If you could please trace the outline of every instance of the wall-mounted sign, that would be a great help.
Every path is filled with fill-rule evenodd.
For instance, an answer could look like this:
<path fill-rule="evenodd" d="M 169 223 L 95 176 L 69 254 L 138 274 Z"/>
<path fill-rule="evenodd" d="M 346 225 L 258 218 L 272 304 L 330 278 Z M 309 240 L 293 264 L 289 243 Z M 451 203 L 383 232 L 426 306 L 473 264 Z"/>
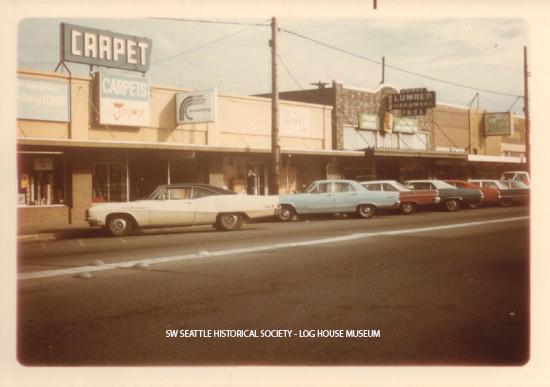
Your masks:
<path fill-rule="evenodd" d="M 406 133 L 416 133 L 418 130 L 418 119 L 414 118 L 395 117 L 394 120 L 393 132 Z"/>
<path fill-rule="evenodd" d="M 389 112 L 385 112 L 384 115 L 384 121 L 383 128 L 383 132 L 387 133 L 391 133 L 393 129 L 394 125 L 394 115 Z"/>
<path fill-rule="evenodd" d="M 99 106 L 99 124 L 104 125 L 137 126 L 137 127 L 150 126 L 150 113 L 149 82 L 148 78 L 108 73 L 104 71 L 98 72 Z"/>
<path fill-rule="evenodd" d="M 18 77 L 17 80 L 18 93 L 17 98 L 17 118 L 22 119 L 40 120 L 51 121 L 66 122 L 70 121 L 69 106 L 69 89 L 68 82 L 61 80 L 46 80 L 22 77 Z"/>
<path fill-rule="evenodd" d="M 435 91 L 429 91 L 424 88 L 418 88 L 414 89 L 402 89 L 399 94 L 392 94 L 388 96 L 388 110 L 400 110 L 402 116 L 406 116 L 425 115 L 427 111 L 427 108 L 434 108 L 436 105 L 436 95 Z"/>
<path fill-rule="evenodd" d="M 62 60 L 70 62 L 116 68 L 144 72 L 148 70 L 150 62 L 152 43 L 151 39 L 143 37 L 139 37 L 118 33 L 64 23 L 61 22 Z"/>
<path fill-rule="evenodd" d="M 513 116 L 511 112 L 506 112 L 502 113 L 484 113 L 484 132 L 485 136 L 503 136 L 512 135 L 513 131 Z"/>
<path fill-rule="evenodd" d="M 202 91 L 176 94 L 176 120 L 178 124 L 190 124 L 212 122 L 216 122 L 217 100 L 217 94 L 216 90 L 209 90 L 207 91 Z"/>
<path fill-rule="evenodd" d="M 361 113 L 363 114 L 359 114 L 359 128 L 361 129 L 372 130 L 379 130 L 380 125 L 379 124 L 380 119 L 378 114 L 373 114 Z"/>
<path fill-rule="evenodd" d="M 51 171 L 54 169 L 53 166 L 53 159 L 51 158 L 35 158 L 34 161 L 34 170 L 37 171 Z"/>
<path fill-rule="evenodd" d="M 310 114 L 307 109 L 288 106 L 281 106 L 279 110 L 280 116 L 279 129 L 281 134 L 291 136 L 308 136 L 310 133 Z"/>

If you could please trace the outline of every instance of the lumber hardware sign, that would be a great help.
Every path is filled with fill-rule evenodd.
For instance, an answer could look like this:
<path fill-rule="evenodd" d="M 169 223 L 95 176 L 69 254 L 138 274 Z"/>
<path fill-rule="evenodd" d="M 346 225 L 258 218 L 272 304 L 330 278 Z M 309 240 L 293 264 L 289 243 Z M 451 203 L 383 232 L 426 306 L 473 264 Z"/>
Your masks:
<path fill-rule="evenodd" d="M 143 72 L 148 70 L 150 63 L 152 40 L 148 38 L 132 36 L 118 33 L 64 23 L 61 23 L 61 38 L 62 46 L 61 53 L 63 61 L 122 69 Z"/>
<path fill-rule="evenodd" d="M 388 110 L 400 110 L 402 116 L 407 116 L 426 115 L 427 108 L 434 108 L 436 105 L 436 95 L 435 91 L 429 91 L 425 88 L 415 88 L 411 89 L 402 89 L 399 94 L 393 94 L 388 96 Z"/>

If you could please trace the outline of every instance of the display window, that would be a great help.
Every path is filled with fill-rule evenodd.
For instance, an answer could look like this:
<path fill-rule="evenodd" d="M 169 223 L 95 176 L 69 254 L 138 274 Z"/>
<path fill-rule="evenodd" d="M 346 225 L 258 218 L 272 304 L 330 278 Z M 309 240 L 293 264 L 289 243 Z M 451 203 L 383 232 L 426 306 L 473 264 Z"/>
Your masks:
<path fill-rule="evenodd" d="M 62 205 L 65 203 L 64 159 L 62 153 L 50 152 L 18 152 L 18 196 L 17 198 L 19 206 L 39 206 Z"/>
<path fill-rule="evenodd" d="M 128 195 L 127 162 L 123 161 L 99 161 L 93 163 L 93 202 L 120 202 L 127 201 Z"/>

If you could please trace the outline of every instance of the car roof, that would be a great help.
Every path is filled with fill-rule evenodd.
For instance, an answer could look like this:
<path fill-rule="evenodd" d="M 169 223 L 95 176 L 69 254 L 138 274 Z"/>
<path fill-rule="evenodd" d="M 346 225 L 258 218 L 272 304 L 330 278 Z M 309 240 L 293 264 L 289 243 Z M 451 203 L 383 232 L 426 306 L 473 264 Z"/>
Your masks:
<path fill-rule="evenodd" d="M 321 179 L 319 180 L 315 180 L 314 183 L 320 183 L 333 182 L 350 183 L 358 183 L 354 180 L 338 179 Z"/>
<path fill-rule="evenodd" d="M 395 180 L 370 180 L 368 181 L 361 181 L 360 184 L 367 183 L 394 183 L 397 181 Z"/>
<path fill-rule="evenodd" d="M 236 193 L 234 192 L 229 190 L 221 187 L 203 183 L 174 183 L 172 184 L 163 184 L 159 186 L 163 187 L 178 188 L 191 187 L 204 188 L 209 189 L 215 191 L 219 193 Z"/>

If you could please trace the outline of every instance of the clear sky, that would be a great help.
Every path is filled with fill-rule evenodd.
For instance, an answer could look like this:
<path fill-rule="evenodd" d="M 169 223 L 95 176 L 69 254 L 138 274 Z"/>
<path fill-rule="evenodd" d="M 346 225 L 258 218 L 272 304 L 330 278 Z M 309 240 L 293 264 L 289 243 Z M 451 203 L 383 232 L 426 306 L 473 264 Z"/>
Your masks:
<path fill-rule="evenodd" d="M 477 88 L 515 95 L 523 95 L 523 46 L 527 44 L 527 25 L 523 20 L 506 18 L 377 19 L 325 18 L 306 19 L 282 18 L 277 20 L 282 30 L 279 35 L 279 91 L 313 88 L 311 82 L 338 80 L 349 86 L 374 90 L 381 81 L 381 65 L 368 60 L 380 62 L 384 55 L 387 65 L 434 78 L 473 87 L 472 89 L 455 86 L 386 67 L 385 82 L 398 88 L 426 87 L 437 91 L 438 101 L 465 106 L 473 99 Z M 127 34 L 149 37 L 153 40 L 151 66 L 148 74 L 152 83 L 198 89 L 216 88 L 221 92 L 240 94 L 268 93 L 271 89 L 271 56 L 268 44 L 271 34 L 268 18 L 238 19 L 199 18 L 205 20 L 244 23 L 240 24 L 222 24 L 163 19 L 122 19 L 26 18 L 18 26 L 18 67 L 53 71 L 59 60 L 59 22 L 65 22 Z M 506 111 L 510 109 L 522 116 L 523 99 L 480 91 L 479 106 L 492 111 Z M 87 73 L 87 66 L 68 63 L 72 73 Z M 254 26 L 247 23 L 259 23 L 267 26 Z M 300 34 L 319 43 L 292 34 Z M 336 49 L 355 54 L 350 55 Z"/>

